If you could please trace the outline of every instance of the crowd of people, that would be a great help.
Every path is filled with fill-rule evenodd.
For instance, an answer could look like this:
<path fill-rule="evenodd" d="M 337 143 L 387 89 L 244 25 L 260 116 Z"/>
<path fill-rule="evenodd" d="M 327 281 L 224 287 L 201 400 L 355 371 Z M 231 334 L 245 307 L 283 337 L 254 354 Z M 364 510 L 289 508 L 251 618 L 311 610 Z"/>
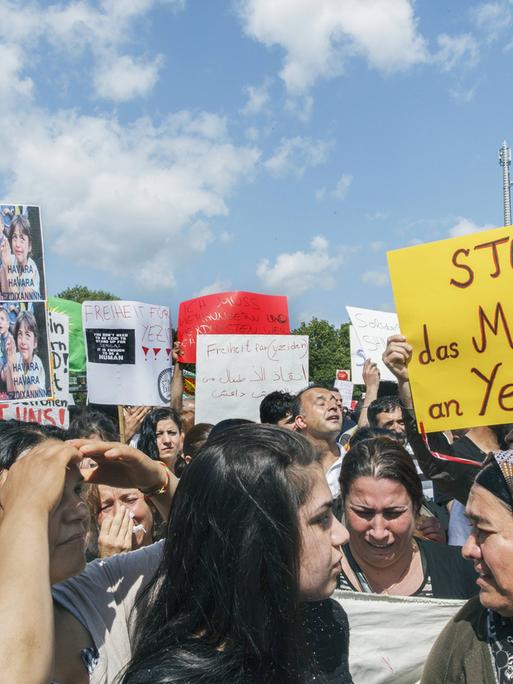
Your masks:
<path fill-rule="evenodd" d="M 7 684 L 155 683 L 274 684 L 354 681 L 350 663 L 352 631 L 343 603 L 356 594 L 461 601 L 461 608 L 442 630 L 423 666 L 423 684 L 513 682 L 513 451 L 509 449 L 513 426 L 490 426 L 449 433 L 418 434 L 407 369 L 413 351 L 404 337 L 390 337 L 383 359 L 398 383 L 381 383 L 377 364 L 367 359 L 364 367 L 365 395 L 354 411 L 344 407 L 337 389 L 311 383 L 296 395 L 273 391 L 260 402 L 260 424 L 234 416 L 213 425 L 194 422 L 194 403 L 182 401 L 181 363 L 176 364 L 170 407 L 127 407 L 121 426 L 90 406 L 76 412 L 67 431 L 32 423 L 0 421 L 0 618 L 4 633 L 0 649 L 1 680 Z"/>

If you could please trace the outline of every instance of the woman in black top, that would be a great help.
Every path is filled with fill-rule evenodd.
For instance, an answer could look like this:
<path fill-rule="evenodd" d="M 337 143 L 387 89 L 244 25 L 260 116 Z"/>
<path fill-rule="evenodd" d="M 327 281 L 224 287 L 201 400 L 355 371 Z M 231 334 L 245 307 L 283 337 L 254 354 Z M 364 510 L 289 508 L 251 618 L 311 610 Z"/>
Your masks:
<path fill-rule="evenodd" d="M 415 537 L 414 531 L 422 500 L 422 486 L 410 456 L 397 441 L 384 437 L 361 441 L 347 453 L 343 460 L 340 479 L 346 526 L 350 534 L 349 543 L 345 545 L 338 588 L 350 590 L 402 596 L 420 595 L 441 598 L 468 598 L 477 593 L 476 576 L 471 564 L 462 558 L 459 547 L 451 547 Z"/>
<path fill-rule="evenodd" d="M 347 539 L 347 532 L 332 514 L 332 498 L 321 466 L 309 443 L 300 435 L 278 427 L 249 424 L 230 428 L 211 439 L 185 470 L 173 500 L 162 563 L 138 607 L 133 655 L 122 680 L 124 684 L 200 684 L 288 684 L 304 682 L 351 682 L 347 666 L 348 629 L 344 611 L 332 601 L 325 601 L 335 589 L 341 561 L 340 545 Z"/>

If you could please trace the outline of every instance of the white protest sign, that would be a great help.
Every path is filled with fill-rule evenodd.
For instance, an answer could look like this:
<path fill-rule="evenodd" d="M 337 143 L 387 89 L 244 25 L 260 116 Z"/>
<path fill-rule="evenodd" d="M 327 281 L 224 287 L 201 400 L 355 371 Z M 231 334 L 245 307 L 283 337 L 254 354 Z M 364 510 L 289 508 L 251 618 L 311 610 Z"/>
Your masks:
<path fill-rule="evenodd" d="M 387 338 L 392 335 L 400 334 L 398 318 L 396 313 L 379 311 L 346 306 L 346 309 L 349 316 L 355 332 L 360 342 L 365 358 L 369 358 L 377 364 L 381 375 L 381 380 L 387 380 L 396 381 L 396 379 L 382 361 L 382 355 L 386 348 Z M 353 374 L 353 380 L 356 384 L 358 381 Z"/>
<path fill-rule="evenodd" d="M 170 394 L 172 337 L 169 308 L 132 301 L 89 301 L 82 304 L 82 315 L 86 346 L 88 397 L 91 402 L 104 404 L 169 405 Z"/>
<path fill-rule="evenodd" d="M 389 596 L 336 590 L 332 597 L 339 602 L 348 615 L 350 634 L 349 665 L 354 684 L 366 684 L 370 682 L 378 682 L 382 684 L 413 684 L 420 681 L 424 664 L 431 648 L 442 629 L 463 604 L 462 600 Z"/>
<path fill-rule="evenodd" d="M 267 394 L 274 391 L 284 391 L 294 394 L 307 386 L 309 381 L 309 355 L 308 336 L 290 335 L 198 335 L 197 340 L 196 392 L 196 422 L 216 423 L 227 418 L 245 418 L 259 422 L 259 405 Z"/>
<path fill-rule="evenodd" d="M 15 402 L 0 404 L 0 420 L 12 419 L 49 425 L 54 425 L 66 429 L 69 425 L 69 414 L 68 407 L 70 399 L 69 390 L 69 318 L 65 314 L 49 311 L 49 344 L 52 362 L 54 395 L 54 400 Z"/>
<path fill-rule="evenodd" d="M 334 383 L 334 387 L 338 389 L 340 393 L 342 399 L 342 403 L 344 407 L 351 408 L 353 393 L 353 382 L 346 380 L 340 380 L 336 378 Z"/>
<path fill-rule="evenodd" d="M 364 384 L 362 373 L 364 363 L 366 358 L 357 334 L 353 325 L 349 325 L 351 368 L 351 377 L 354 384 Z"/>

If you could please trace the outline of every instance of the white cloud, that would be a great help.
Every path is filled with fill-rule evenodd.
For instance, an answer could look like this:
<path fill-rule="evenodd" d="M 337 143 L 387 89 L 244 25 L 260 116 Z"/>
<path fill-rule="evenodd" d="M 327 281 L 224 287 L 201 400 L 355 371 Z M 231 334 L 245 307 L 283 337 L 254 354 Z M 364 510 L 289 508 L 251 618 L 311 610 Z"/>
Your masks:
<path fill-rule="evenodd" d="M 350 185 L 352 184 L 353 176 L 349 174 L 343 174 L 340 178 L 335 187 L 332 193 L 333 197 L 341 200 L 345 199 L 349 189 Z"/>
<path fill-rule="evenodd" d="M 475 39 L 469 34 L 464 34 L 456 36 L 450 36 L 446 34 L 441 34 L 437 39 L 439 50 L 433 57 L 434 62 L 438 64 L 442 71 L 449 71 L 459 66 L 472 67 L 476 65 L 479 59 L 479 46 Z"/>
<path fill-rule="evenodd" d="M 449 89 L 449 93 L 452 98 L 458 103 L 463 104 L 467 104 L 471 102 L 474 98 L 477 90 L 476 86 L 465 87 L 461 86 L 457 86 L 454 88 Z"/>
<path fill-rule="evenodd" d="M 495 227 L 491 224 L 487 224 L 480 226 L 471 220 L 467 218 L 461 216 L 456 218 L 456 223 L 449 231 L 449 237 L 458 237 L 477 232 L 486 230 Z"/>
<path fill-rule="evenodd" d="M 99 97 L 117 102 L 125 102 L 136 97 L 145 96 L 152 90 L 158 79 L 159 72 L 164 63 L 163 56 L 158 56 L 146 62 L 127 55 L 115 56 L 112 61 L 107 61 L 99 66 L 94 77 L 94 87 Z"/>
<path fill-rule="evenodd" d="M 256 273 L 266 290 L 271 291 L 277 294 L 282 293 L 292 296 L 298 296 L 308 291 L 316 288 L 323 289 L 332 289 L 336 283 L 334 276 L 342 264 L 342 259 L 340 255 L 334 256 L 330 255 L 330 247 L 328 241 L 323 236 L 315 236 L 310 243 L 311 252 L 298 251 L 290 254 L 284 253 L 277 256 L 275 264 L 271 265 L 268 259 L 264 259 L 259 263 Z"/>
<path fill-rule="evenodd" d="M 270 95 L 269 91 L 271 84 L 271 79 L 267 79 L 259 86 L 248 86 L 244 89 L 247 97 L 247 101 L 241 112 L 246 115 L 255 115 L 260 113 L 267 108 L 270 102 Z"/>
<path fill-rule="evenodd" d="M 348 59 L 357 56 L 365 58 L 370 66 L 386 73 L 404 70 L 412 65 L 427 61 L 426 43 L 417 30 L 417 23 L 412 0 L 280 0 L 239 0 L 238 6 L 245 32 L 251 37 L 269 47 L 279 44 L 285 52 L 284 64 L 280 74 L 290 95 L 304 95 L 319 78 L 328 78 L 341 74 Z"/>
<path fill-rule="evenodd" d="M 30 88 L 27 73 L 38 50 L 44 50 L 46 56 L 53 54 L 61 59 L 86 53 L 92 57 L 91 78 L 94 90 L 99 97 L 119 102 L 146 95 L 155 86 L 162 63 L 160 55 L 140 57 L 123 53 L 134 44 L 132 40 L 135 31 L 140 31 L 142 18 L 158 4 L 163 4 L 176 12 L 186 6 L 182 0 L 103 0 L 97 4 L 83 0 L 75 0 L 61 4 L 50 4 L 42 2 L 18 3 L 7 0 L 0 0 L 0 45 L 2 49 L 2 59 L 0 63 L 0 83 L 10 75 L 11 90 L 26 93 Z M 22 43 L 31 46 L 22 52 L 18 47 Z"/>
<path fill-rule="evenodd" d="M 326 196 L 326 192 L 327 192 L 325 187 L 321 187 L 315 191 L 315 197 L 317 201 L 322 201 L 324 200 Z"/>
<path fill-rule="evenodd" d="M 367 270 L 361 274 L 361 280 L 363 283 L 372 285 L 380 287 L 385 286 L 389 281 L 389 276 L 387 271 L 383 269 L 379 270 Z"/>
<path fill-rule="evenodd" d="M 259 152 L 256 148 L 235 146 L 229 139 L 224 119 L 208 113 L 193 115 L 187 112 L 177 113 L 158 124 L 146 117 L 124 126 L 115 117 L 83 116 L 65 110 L 54 115 L 38 110 L 27 111 L 0 111 L 0 172 L 6 172 L 5 195 L 43 205 L 47 244 L 69 260 L 137 281 L 144 287 L 157 289 L 174 285 L 174 269 L 182 264 L 192 249 L 201 252 L 212 239 L 208 225 L 210 217 L 228 215 L 226 199 L 237 183 L 255 173 Z"/>
<path fill-rule="evenodd" d="M 278 148 L 274 155 L 263 163 L 264 165 L 271 174 L 278 176 L 284 176 L 290 174 L 300 177 L 304 174 L 305 170 L 309 167 L 321 165 L 326 161 L 331 144 L 330 142 L 319 140 L 312 140 L 298 136 L 293 138 L 282 138 Z"/>
<path fill-rule="evenodd" d="M 217 280 L 205 286 L 198 291 L 195 295 L 196 297 L 230 291 L 232 286 L 231 281 L 227 280 L 217 279 Z"/>
<path fill-rule="evenodd" d="M 496 40 L 513 22 L 513 9 L 510 2 L 486 2 L 472 9 L 472 17 L 476 27 L 485 34 L 490 41 Z"/>

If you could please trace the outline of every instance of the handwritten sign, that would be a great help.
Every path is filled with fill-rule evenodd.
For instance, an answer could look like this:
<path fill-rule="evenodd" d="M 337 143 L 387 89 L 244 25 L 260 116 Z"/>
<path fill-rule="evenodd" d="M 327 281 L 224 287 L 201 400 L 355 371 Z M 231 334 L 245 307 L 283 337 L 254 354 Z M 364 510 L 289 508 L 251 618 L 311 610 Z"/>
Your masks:
<path fill-rule="evenodd" d="M 294 394 L 308 385 L 308 336 L 284 335 L 199 335 L 197 346 L 196 407 L 196 422 L 207 422 L 214 423 L 227 418 L 245 418 L 259 422 L 259 406 L 263 398 L 272 391 L 284 391 Z"/>
<path fill-rule="evenodd" d="M 342 403 L 343 407 L 351 408 L 352 404 L 353 390 L 354 386 L 352 382 L 348 380 L 342 380 L 338 379 L 338 373 L 334 383 L 334 387 L 338 389 L 340 393 L 342 399 Z"/>
<path fill-rule="evenodd" d="M 178 338 L 184 353 L 180 360 L 184 363 L 196 363 L 196 340 L 198 335 L 207 334 L 240 334 L 244 335 L 263 334 L 281 335 L 290 333 L 290 327 L 287 297 L 267 295 L 245 292 L 227 292 L 195 298 L 181 303 L 179 307 L 178 324 Z"/>
<path fill-rule="evenodd" d="M 350 350 L 351 366 L 351 376 L 354 384 L 364 384 L 362 373 L 365 360 L 365 354 L 357 334 L 353 325 L 349 325 Z"/>
<path fill-rule="evenodd" d="M 382 355 L 386 348 L 387 338 L 392 335 L 400 333 L 397 314 L 393 313 L 346 306 L 346 309 L 357 337 L 359 341 L 365 357 L 373 360 L 378 366 L 382 380 L 396 381 L 396 379 L 390 372 L 382 361 Z M 356 384 L 363 384 L 363 377 L 360 383 L 358 376 L 353 375 L 353 380 Z"/>
<path fill-rule="evenodd" d="M 69 426 L 69 412 L 68 407 L 70 399 L 69 390 L 69 320 L 66 315 L 55 312 L 49 312 L 49 339 L 52 362 L 54 394 L 54 399 L 22 402 L 0 403 L 0 420 L 13 419 L 24 421 L 57 426 L 67 430 Z"/>
<path fill-rule="evenodd" d="M 388 257 L 395 299 L 403 333 L 414 348 L 410 369 L 410 380 L 418 423 L 422 422 L 427 430 L 436 430 L 508 423 L 513 422 L 513 247 L 513 229 L 509 226 L 447 240 L 389 252 Z"/>
<path fill-rule="evenodd" d="M 87 379 L 89 400 L 95 403 L 108 404 L 156 405 L 168 405 L 170 396 L 172 336 L 169 308 L 132 301 L 96 301 L 83 303 L 82 314 L 87 354 Z"/>

